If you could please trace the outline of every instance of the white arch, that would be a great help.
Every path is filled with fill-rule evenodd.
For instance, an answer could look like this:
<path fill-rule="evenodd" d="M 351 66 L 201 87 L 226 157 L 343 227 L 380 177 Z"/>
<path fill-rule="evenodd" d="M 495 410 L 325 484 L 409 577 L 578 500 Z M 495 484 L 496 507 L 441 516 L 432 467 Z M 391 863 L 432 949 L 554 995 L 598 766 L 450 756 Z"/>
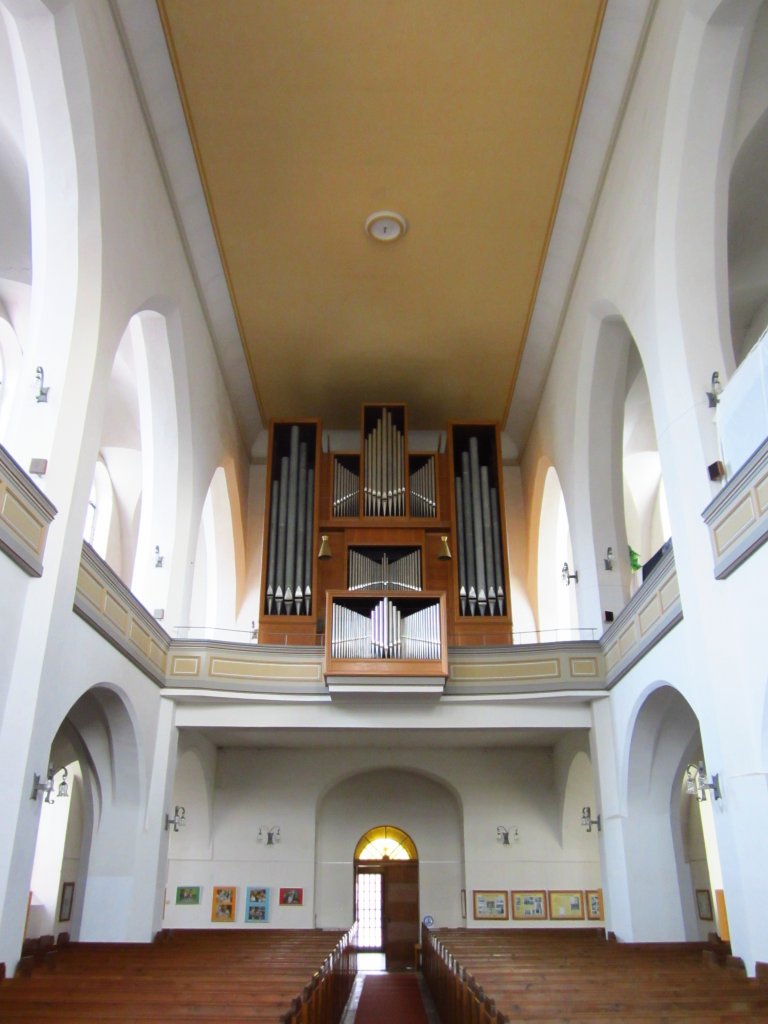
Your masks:
<path fill-rule="evenodd" d="M 538 569 L 538 621 L 545 640 L 572 639 L 579 624 L 577 605 L 573 581 L 566 587 L 561 572 L 566 562 L 570 572 L 574 573 L 574 560 L 568 516 L 563 493 L 557 472 L 554 467 L 550 465 L 545 476 L 541 502 L 537 565 Z"/>

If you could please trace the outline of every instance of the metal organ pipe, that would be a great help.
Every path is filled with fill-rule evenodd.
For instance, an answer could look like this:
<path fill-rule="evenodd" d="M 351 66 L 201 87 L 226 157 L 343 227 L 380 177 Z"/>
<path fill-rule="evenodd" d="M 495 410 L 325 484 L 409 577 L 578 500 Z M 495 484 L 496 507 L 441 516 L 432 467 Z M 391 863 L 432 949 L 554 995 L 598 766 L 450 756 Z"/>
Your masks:
<path fill-rule="evenodd" d="M 340 603 L 333 602 L 332 611 L 331 651 L 333 658 L 377 660 L 439 660 L 441 656 L 441 619 L 439 601 L 410 612 L 407 604 L 399 605 L 395 599 L 383 597 L 365 614 Z"/>
<path fill-rule="evenodd" d="M 458 454 L 455 469 L 456 514 L 460 611 L 462 615 L 503 615 L 505 611 L 505 595 L 503 575 L 503 561 L 498 490 L 492 483 L 492 470 L 489 465 L 482 463 L 478 436 L 469 436 L 467 446 Z"/>
<path fill-rule="evenodd" d="M 272 479 L 269 528 L 266 603 L 265 612 L 270 615 L 311 614 L 311 598 L 314 496 L 314 470 L 310 463 L 310 442 L 301 440 L 300 425 L 292 424 L 287 435 L 288 453 L 280 455 L 275 461 L 276 472 Z"/>
<path fill-rule="evenodd" d="M 390 409 L 383 409 L 381 415 L 364 439 L 364 503 L 366 515 L 381 516 L 403 515 L 405 511 L 405 482 L 404 463 L 405 459 L 404 436 L 395 423 Z"/>

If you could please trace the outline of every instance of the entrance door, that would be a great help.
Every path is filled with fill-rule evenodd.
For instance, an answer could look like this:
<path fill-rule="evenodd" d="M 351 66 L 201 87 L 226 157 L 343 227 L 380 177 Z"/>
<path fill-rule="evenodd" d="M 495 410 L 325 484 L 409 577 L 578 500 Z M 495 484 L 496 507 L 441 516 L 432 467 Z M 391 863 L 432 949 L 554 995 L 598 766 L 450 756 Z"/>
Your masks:
<path fill-rule="evenodd" d="M 412 966 L 415 946 L 419 941 L 418 859 L 415 845 L 407 834 L 392 826 L 380 826 L 368 831 L 358 843 L 355 852 L 355 905 L 358 924 L 358 948 L 385 952 L 387 970 L 402 970 Z"/>
<path fill-rule="evenodd" d="M 419 941 L 418 861 L 396 861 L 387 863 L 384 868 L 383 903 L 383 941 L 387 970 L 403 970 L 413 965 L 414 959 L 414 947 Z"/>

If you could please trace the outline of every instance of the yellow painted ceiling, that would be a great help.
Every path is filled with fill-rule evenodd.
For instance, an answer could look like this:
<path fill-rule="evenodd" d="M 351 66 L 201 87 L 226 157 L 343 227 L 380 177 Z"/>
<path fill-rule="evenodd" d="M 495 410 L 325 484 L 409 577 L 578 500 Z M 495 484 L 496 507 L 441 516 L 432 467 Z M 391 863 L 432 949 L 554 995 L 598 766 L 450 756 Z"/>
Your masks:
<path fill-rule="evenodd" d="M 261 413 L 265 419 L 319 416 L 328 428 L 356 428 L 364 401 L 405 401 L 412 428 L 440 428 L 450 419 L 505 418 L 602 15 L 604 0 L 158 0 Z M 398 242 L 379 244 L 364 234 L 365 218 L 379 209 L 396 210 L 408 220 L 408 233 Z"/>

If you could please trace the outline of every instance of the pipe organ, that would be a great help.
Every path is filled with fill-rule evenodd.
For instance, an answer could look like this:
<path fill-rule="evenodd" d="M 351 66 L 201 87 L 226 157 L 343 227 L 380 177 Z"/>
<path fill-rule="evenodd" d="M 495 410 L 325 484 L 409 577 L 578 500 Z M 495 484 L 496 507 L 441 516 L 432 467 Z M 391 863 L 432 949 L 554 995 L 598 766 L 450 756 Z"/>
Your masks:
<path fill-rule="evenodd" d="M 272 424 L 267 469 L 262 599 L 259 626 L 259 642 L 315 645 L 326 640 L 326 674 L 431 676 L 447 675 L 447 645 L 512 643 L 499 438 L 496 424 L 450 424 L 439 449 L 410 451 L 406 406 L 386 404 L 362 406 L 359 450 L 321 451 L 321 427 L 317 420 Z"/>

